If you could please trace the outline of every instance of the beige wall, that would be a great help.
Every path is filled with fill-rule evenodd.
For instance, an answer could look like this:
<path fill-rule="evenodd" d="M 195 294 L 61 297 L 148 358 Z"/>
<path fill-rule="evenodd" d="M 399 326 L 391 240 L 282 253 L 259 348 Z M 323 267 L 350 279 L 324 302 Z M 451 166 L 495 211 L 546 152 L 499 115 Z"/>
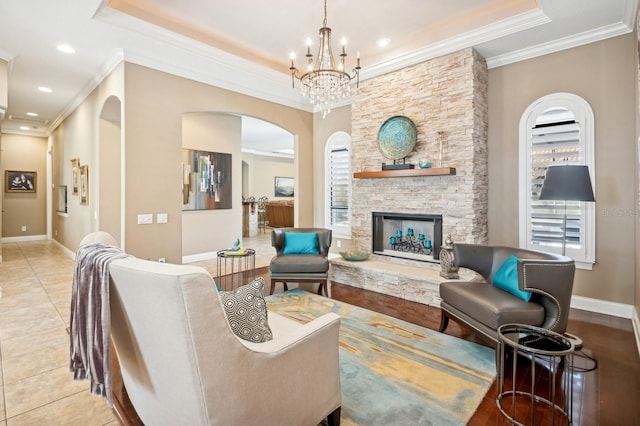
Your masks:
<path fill-rule="evenodd" d="M 351 110 L 351 104 L 346 106 L 333 109 L 324 119 L 321 113 L 315 113 L 313 118 L 314 140 L 313 158 L 314 196 L 316 205 L 313 220 L 314 226 L 321 227 L 326 227 L 326 193 L 325 170 L 326 165 L 325 158 L 326 145 L 330 137 L 336 132 L 341 131 L 351 135 L 352 130 L 351 121 L 352 117 Z M 336 238 L 334 235 L 331 250 L 332 252 L 336 252 L 350 249 L 351 245 L 351 239 Z"/>
<path fill-rule="evenodd" d="M 214 113 L 192 113 L 183 115 L 182 126 L 182 148 L 196 150 L 232 154 L 232 191 L 233 197 L 231 209 L 226 209 L 187 211 L 182 211 L 182 256 L 187 256 L 218 251 L 232 246 L 235 239 L 242 237 L 242 215 L 241 192 L 242 179 L 241 172 L 241 117 L 235 115 Z"/>
<path fill-rule="evenodd" d="M 252 196 L 257 200 L 264 195 L 270 200 L 291 200 L 293 197 L 276 197 L 274 193 L 275 176 L 284 177 L 295 177 L 294 159 L 288 158 L 258 155 L 249 153 L 242 153 L 243 160 L 248 166 L 248 177 L 250 181 L 248 187 L 248 192 L 247 197 Z"/>
<path fill-rule="evenodd" d="M 126 194 L 126 237 L 127 251 L 139 257 L 154 259 L 165 256 L 168 262 L 181 263 L 183 232 L 181 220 L 181 172 L 182 114 L 194 112 L 225 112 L 251 116 L 263 119 L 290 131 L 295 136 L 297 158 L 296 167 L 297 187 L 296 206 L 299 227 L 312 225 L 313 199 L 312 194 L 313 182 L 312 169 L 299 166 L 312 162 L 312 114 L 178 77 L 133 64 L 125 63 L 126 92 L 125 96 Z M 169 213 L 169 224 L 136 225 L 137 213 Z M 241 168 L 238 164 L 237 171 L 239 185 Z M 241 190 L 239 186 L 236 192 L 240 198 Z M 196 237 L 185 233 L 184 238 Z"/>
<path fill-rule="evenodd" d="M 8 63 L 5 61 L 0 59 L 0 110 L 5 109 L 5 111 L 8 106 Z"/>
<path fill-rule="evenodd" d="M 635 236 L 636 244 L 635 267 L 635 315 L 637 321 L 640 314 L 640 33 L 638 30 L 640 27 L 640 11 L 636 16 L 636 41 L 638 48 L 634 56 L 635 60 L 635 89 L 634 91 L 636 100 L 635 104 L 636 126 L 636 153 L 635 157 L 636 163 L 636 180 L 635 184 L 636 188 L 636 209 Z M 636 338 L 640 343 L 640 324 L 636 324 Z"/>
<path fill-rule="evenodd" d="M 635 73 L 636 39 L 633 33 L 576 48 L 489 70 L 489 242 L 493 244 L 518 245 L 518 128 L 521 115 L 530 104 L 542 96 L 557 92 L 570 92 L 582 97 L 592 106 L 595 115 L 596 191 L 596 263 L 591 271 L 577 270 L 574 288 L 575 295 L 629 304 L 634 303 L 635 271 L 635 243 L 634 239 L 636 186 L 634 185 L 637 165 L 635 142 Z"/>
<path fill-rule="evenodd" d="M 122 129 L 119 122 L 113 122 L 106 119 L 100 119 L 99 130 L 99 157 L 100 171 L 98 191 L 100 208 L 99 213 L 100 230 L 110 233 L 120 245 L 122 243 L 121 238 L 121 215 L 120 215 L 122 199 L 121 194 L 121 175 L 122 171 L 121 162 L 121 137 Z M 119 101 L 115 101 L 118 114 L 121 104 Z"/>
<path fill-rule="evenodd" d="M 122 101 L 124 90 L 124 65 L 121 64 L 74 110 L 52 134 L 49 141 L 53 154 L 53 185 L 66 185 L 71 189 L 71 160 L 76 158 L 80 160 L 80 165 L 88 165 L 89 187 L 88 205 L 81 205 L 79 195 L 73 195 L 69 191 L 68 202 L 68 214 L 62 217 L 54 212 L 52 223 L 53 238 L 72 251 L 76 250 L 82 238 L 88 233 L 102 229 L 99 218 L 112 222 L 116 220 L 111 216 L 121 216 L 121 211 L 117 208 L 100 209 L 100 189 L 105 186 L 100 184 L 101 168 L 111 169 L 121 167 L 113 163 L 121 159 L 111 157 L 102 159 L 100 155 L 100 146 L 101 136 L 105 137 L 105 133 L 101 133 L 101 117 L 105 103 L 113 95 Z M 113 139 L 112 131 L 107 139 Z"/>
<path fill-rule="evenodd" d="M 46 224 L 47 174 L 46 164 L 47 148 L 47 139 L 39 137 L 26 136 L 10 134 L 2 134 L 2 156 L 0 160 L 0 171 L 2 175 L 2 218 L 2 237 L 22 237 L 47 235 Z M 6 170 L 27 171 L 36 171 L 36 193 L 8 193 L 4 191 Z M 26 226 L 26 231 L 21 231 L 22 226 Z"/>

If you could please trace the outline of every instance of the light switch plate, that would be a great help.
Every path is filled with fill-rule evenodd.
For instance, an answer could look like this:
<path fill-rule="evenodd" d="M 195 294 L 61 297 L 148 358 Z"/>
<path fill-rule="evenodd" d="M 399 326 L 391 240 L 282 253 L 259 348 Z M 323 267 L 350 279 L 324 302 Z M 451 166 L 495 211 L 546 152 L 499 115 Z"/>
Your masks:
<path fill-rule="evenodd" d="M 140 224 L 152 224 L 153 222 L 153 215 L 151 214 L 139 214 L 137 217 L 137 223 Z"/>
<path fill-rule="evenodd" d="M 157 223 L 159 224 L 163 224 L 168 222 L 168 214 L 164 213 L 161 213 L 157 214 Z"/>

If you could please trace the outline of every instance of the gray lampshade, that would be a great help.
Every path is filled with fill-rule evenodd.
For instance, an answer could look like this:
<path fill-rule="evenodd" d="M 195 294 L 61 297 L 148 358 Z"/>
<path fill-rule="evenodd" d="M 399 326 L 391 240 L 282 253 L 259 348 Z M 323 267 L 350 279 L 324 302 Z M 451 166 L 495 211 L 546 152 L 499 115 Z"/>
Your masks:
<path fill-rule="evenodd" d="M 579 165 L 563 165 L 561 166 L 550 166 L 547 170 L 539 198 L 539 200 L 554 200 L 577 201 L 595 201 L 588 168 L 587 166 Z"/>

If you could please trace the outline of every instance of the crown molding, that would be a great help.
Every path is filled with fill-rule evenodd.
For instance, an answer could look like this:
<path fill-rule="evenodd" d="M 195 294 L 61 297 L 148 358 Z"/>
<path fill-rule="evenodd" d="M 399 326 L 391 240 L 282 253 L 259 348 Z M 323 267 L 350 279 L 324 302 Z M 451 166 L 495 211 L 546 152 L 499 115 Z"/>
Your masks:
<path fill-rule="evenodd" d="M 108 2 L 103 0 L 94 14 L 94 19 L 122 28 L 152 41 L 158 46 L 157 50 L 131 48 L 126 50 L 118 49 L 103 65 L 98 72 L 79 92 L 56 119 L 51 122 L 43 136 L 47 138 L 120 63 L 126 61 L 249 96 L 308 112 L 319 113 L 318 107 L 310 105 L 297 91 L 291 88 L 289 75 L 232 55 L 224 51 L 157 26 L 108 7 Z M 552 20 L 539 8 L 442 41 L 395 58 L 364 68 L 359 79 L 363 81 L 447 54 L 515 33 L 543 25 Z M 639 0 L 626 0 L 622 22 L 505 54 L 486 59 L 488 68 L 493 68 L 548 54 L 631 32 L 634 27 Z M 14 54 L 0 49 L 0 58 L 9 58 L 9 66 L 12 66 Z M 344 100 L 332 107 L 337 108 L 351 104 L 351 100 Z"/>
<path fill-rule="evenodd" d="M 122 49 L 115 49 L 112 54 L 99 69 L 93 78 L 88 81 L 65 108 L 58 117 L 51 122 L 47 129 L 46 136 L 49 136 L 98 86 L 105 78 L 109 76 L 122 61 L 124 57 L 124 53 Z"/>
<path fill-rule="evenodd" d="M 158 46 L 158 50 L 129 48 L 124 52 L 125 60 L 175 75 L 254 97 L 305 111 L 312 112 L 311 106 L 304 101 L 298 91 L 291 89 L 289 75 L 238 57 L 209 45 L 173 32 L 102 5 L 94 16 L 98 20 L 127 30 L 153 41 Z"/>
<path fill-rule="evenodd" d="M 541 44 L 528 48 L 522 49 L 502 55 L 499 55 L 486 59 L 487 65 L 489 69 L 498 67 L 525 60 L 568 49 L 603 40 L 609 38 L 630 33 L 634 27 L 621 22 L 593 30 L 587 31 L 574 35 L 555 40 L 551 42 Z M 637 0 L 632 1 L 637 4 Z"/>
<path fill-rule="evenodd" d="M 455 36 L 409 53 L 365 68 L 361 72 L 361 80 L 369 79 L 435 58 L 502 37 L 542 25 L 552 21 L 541 9 L 536 9 L 497 22 L 463 34 Z"/>

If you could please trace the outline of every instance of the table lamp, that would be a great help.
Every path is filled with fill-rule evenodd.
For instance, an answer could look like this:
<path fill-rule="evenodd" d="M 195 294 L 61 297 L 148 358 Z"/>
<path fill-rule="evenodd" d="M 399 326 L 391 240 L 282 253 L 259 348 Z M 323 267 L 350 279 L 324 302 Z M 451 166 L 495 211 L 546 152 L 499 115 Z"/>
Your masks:
<path fill-rule="evenodd" d="M 564 200 L 562 255 L 565 255 L 567 222 L 567 201 L 595 201 L 590 177 L 588 167 L 583 165 L 563 165 L 548 167 L 540 193 L 539 200 Z"/>

